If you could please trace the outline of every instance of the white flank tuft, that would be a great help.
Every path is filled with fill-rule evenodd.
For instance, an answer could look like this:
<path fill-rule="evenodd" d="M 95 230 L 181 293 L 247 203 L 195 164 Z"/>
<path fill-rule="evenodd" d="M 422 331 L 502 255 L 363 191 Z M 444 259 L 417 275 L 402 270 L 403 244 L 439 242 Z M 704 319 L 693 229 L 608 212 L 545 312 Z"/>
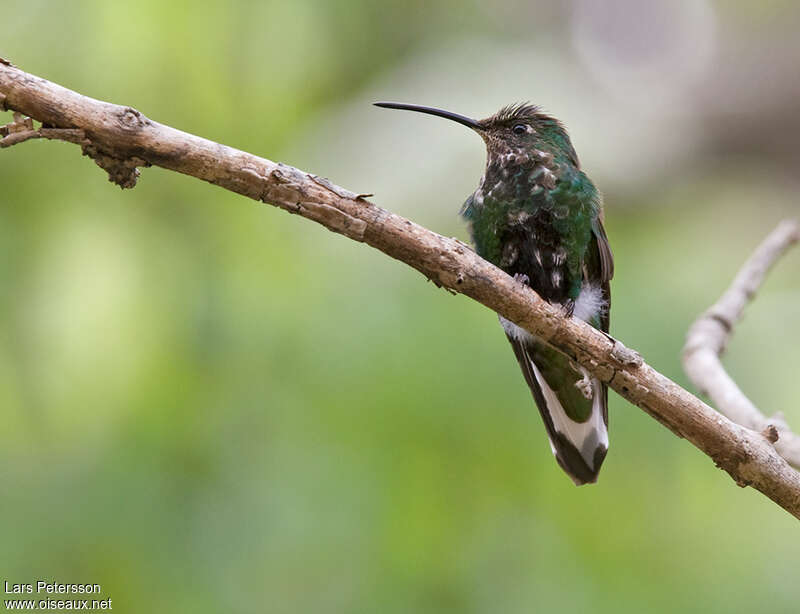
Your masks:
<path fill-rule="evenodd" d="M 602 289 L 598 286 L 586 284 L 583 287 L 575 303 L 573 315 L 579 319 L 587 322 L 607 308 L 606 302 L 603 296 Z M 502 316 L 498 316 L 503 328 L 510 337 L 521 342 L 532 342 L 536 339 L 529 332 Z"/>
<path fill-rule="evenodd" d="M 602 289 L 598 286 L 585 284 L 582 288 L 580 293 L 575 303 L 573 315 L 579 319 L 587 322 L 598 315 L 602 311 L 607 308 L 606 302 L 603 296 Z"/>
<path fill-rule="evenodd" d="M 498 315 L 501 324 L 508 335 L 512 338 L 523 343 L 532 343 L 535 341 L 535 337 L 530 333 L 504 317 Z"/>

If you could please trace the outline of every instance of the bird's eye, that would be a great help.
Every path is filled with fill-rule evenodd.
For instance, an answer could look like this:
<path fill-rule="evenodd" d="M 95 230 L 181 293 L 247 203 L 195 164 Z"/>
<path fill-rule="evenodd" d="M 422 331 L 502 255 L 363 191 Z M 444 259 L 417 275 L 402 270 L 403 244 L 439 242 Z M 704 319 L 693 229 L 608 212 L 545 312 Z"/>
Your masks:
<path fill-rule="evenodd" d="M 525 124 L 519 123 L 520 124 L 515 124 L 512 129 L 513 133 L 519 135 L 525 134 L 527 131 L 527 127 Z"/>

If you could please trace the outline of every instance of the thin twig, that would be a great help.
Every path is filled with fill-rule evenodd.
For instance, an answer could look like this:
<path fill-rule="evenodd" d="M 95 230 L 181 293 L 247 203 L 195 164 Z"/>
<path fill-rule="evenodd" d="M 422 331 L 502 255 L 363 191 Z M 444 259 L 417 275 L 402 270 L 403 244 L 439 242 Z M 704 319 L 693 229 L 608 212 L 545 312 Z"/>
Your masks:
<path fill-rule="evenodd" d="M 744 264 L 730 286 L 717 302 L 701 315 L 689 329 L 683 353 L 684 370 L 695 385 L 714 402 L 719 411 L 735 422 L 748 428 L 764 433 L 767 439 L 773 439 L 777 451 L 794 466 L 800 468 L 800 437 L 791 432 L 780 413 L 768 419 L 747 397 L 727 373 L 721 363 L 720 358 L 745 307 L 754 297 L 772 266 L 790 247 L 800 239 L 800 227 L 796 221 L 786 219 L 776 227 Z"/>
<path fill-rule="evenodd" d="M 646 364 L 638 354 L 580 320 L 564 317 L 563 311 L 541 299 L 531 288 L 518 282 L 453 239 L 447 238 L 383 209 L 356 194 L 299 170 L 156 123 L 132 108 L 97 101 L 20 70 L 0 61 L 0 94 L 5 95 L 5 107 L 21 112 L 52 127 L 82 129 L 92 145 L 81 148 L 87 155 L 104 160 L 106 170 L 120 169 L 119 176 L 109 170 L 110 179 L 124 187 L 134 186 L 136 166 L 152 164 L 192 176 L 318 222 L 330 230 L 365 243 L 414 268 L 441 287 L 468 296 L 544 340 L 680 436 L 690 441 L 742 486 L 751 485 L 800 519 L 800 476 L 760 433 L 737 425 Z"/>
<path fill-rule="evenodd" d="M 43 138 L 51 140 L 59 140 L 76 144 L 82 144 L 87 141 L 84 132 L 79 129 L 68 129 L 44 128 L 16 131 L 10 131 L 7 135 L 0 138 L 0 148 L 5 148 L 33 139 Z"/>

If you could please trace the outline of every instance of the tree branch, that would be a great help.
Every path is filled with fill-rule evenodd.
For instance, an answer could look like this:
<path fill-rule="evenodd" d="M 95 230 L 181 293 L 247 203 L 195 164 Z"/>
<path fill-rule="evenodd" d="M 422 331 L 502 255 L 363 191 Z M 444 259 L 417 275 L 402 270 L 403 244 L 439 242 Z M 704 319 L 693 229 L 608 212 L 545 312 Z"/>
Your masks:
<path fill-rule="evenodd" d="M 155 165 L 192 176 L 318 222 L 330 230 L 365 243 L 411 266 L 448 291 L 467 295 L 557 348 L 623 396 L 707 454 L 740 485 L 754 487 L 800 519 L 800 474 L 789 466 L 762 434 L 737 425 L 646 364 L 638 354 L 607 335 L 574 318 L 565 318 L 561 310 L 541 299 L 534 291 L 484 260 L 457 239 L 444 237 L 375 205 L 358 195 L 313 175 L 154 122 L 132 108 L 97 101 L 20 70 L 0 60 L 0 104 L 57 129 L 82 130 L 88 142 L 81 145 L 84 152 L 109 172 L 110 179 L 125 188 L 135 184 L 137 166 Z"/>
<path fill-rule="evenodd" d="M 683 353 L 684 370 L 695 385 L 715 403 L 719 410 L 736 423 L 764 433 L 767 438 L 773 441 L 778 452 L 794 466 L 800 468 L 800 437 L 791 432 L 782 415 L 778 414 L 769 419 L 753 405 L 723 368 L 720 358 L 726 347 L 735 325 L 740 319 L 744 308 L 754 297 L 769 270 L 785 251 L 800 239 L 800 227 L 795 221 L 787 220 L 781 223 L 762 243 L 742 267 L 729 288 L 716 303 L 703 313 L 689 329 Z"/>

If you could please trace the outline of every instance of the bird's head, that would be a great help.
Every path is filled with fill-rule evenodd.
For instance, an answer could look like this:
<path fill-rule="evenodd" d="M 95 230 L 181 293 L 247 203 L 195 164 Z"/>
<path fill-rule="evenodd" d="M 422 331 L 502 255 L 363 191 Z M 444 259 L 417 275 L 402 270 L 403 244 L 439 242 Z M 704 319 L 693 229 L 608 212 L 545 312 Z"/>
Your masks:
<path fill-rule="evenodd" d="M 523 153 L 531 155 L 542 154 L 564 159 L 576 167 L 579 167 L 578 159 L 565 128 L 559 121 L 543 112 L 539 107 L 526 103 L 508 105 L 487 119 L 477 120 L 448 111 L 436 108 L 410 104 L 390 102 L 375 102 L 376 106 L 393 109 L 416 111 L 448 119 L 469 127 L 480 135 L 486 144 L 488 156 Z"/>

